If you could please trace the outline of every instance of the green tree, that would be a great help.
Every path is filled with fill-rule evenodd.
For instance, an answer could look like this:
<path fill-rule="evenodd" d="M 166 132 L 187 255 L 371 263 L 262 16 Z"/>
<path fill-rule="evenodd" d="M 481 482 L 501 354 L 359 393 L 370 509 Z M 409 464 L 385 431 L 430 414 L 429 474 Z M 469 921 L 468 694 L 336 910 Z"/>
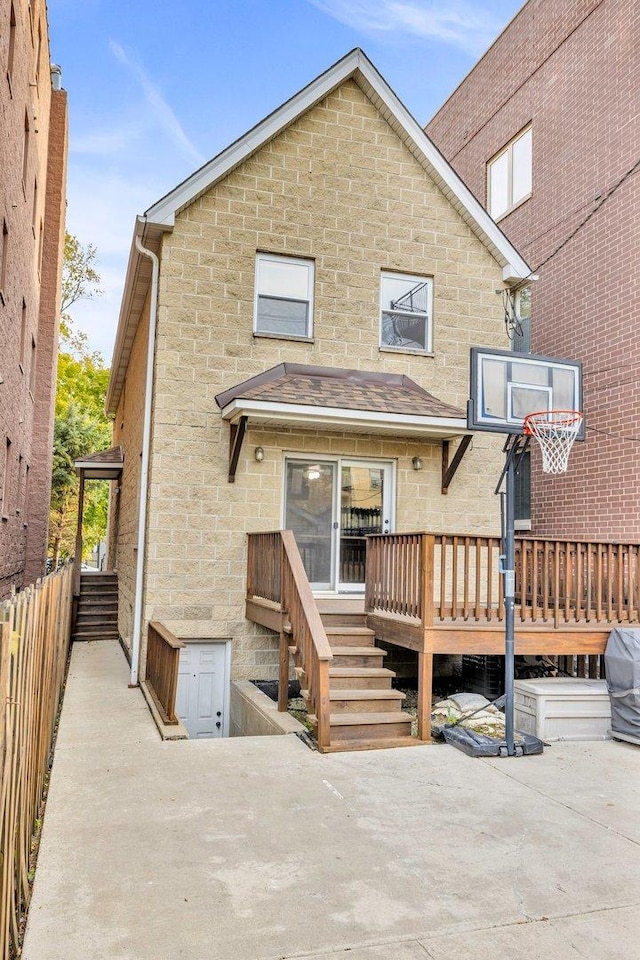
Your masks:
<path fill-rule="evenodd" d="M 109 371 L 100 353 L 89 351 L 87 334 L 75 330 L 69 308 L 82 299 L 89 299 L 101 295 L 99 275 L 95 268 L 96 250 L 91 244 L 84 248 L 74 236 L 66 235 L 62 283 L 61 348 L 59 353 L 55 411 L 52 486 L 49 532 L 49 552 L 55 565 L 62 558 L 74 555 L 79 483 L 74 464 L 76 458 L 110 447 L 111 425 L 104 412 L 104 407 Z M 86 485 L 83 531 L 84 550 L 89 553 L 106 533 L 108 501 L 108 483 L 100 481 L 92 481 Z"/>

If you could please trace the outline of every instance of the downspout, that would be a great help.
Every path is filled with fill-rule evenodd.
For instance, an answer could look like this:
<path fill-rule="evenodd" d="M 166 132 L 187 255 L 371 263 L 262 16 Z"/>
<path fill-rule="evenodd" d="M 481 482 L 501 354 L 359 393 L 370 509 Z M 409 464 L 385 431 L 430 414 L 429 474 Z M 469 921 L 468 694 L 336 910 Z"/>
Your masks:
<path fill-rule="evenodd" d="M 143 611 L 143 585 L 145 561 L 145 553 L 150 456 L 155 346 L 156 341 L 159 259 L 156 254 L 142 245 L 140 239 L 136 234 L 135 245 L 139 253 L 152 260 L 152 277 L 150 297 L 149 323 L 142 444 L 136 567 L 130 685 L 137 686 L 139 682 L 140 655 Z"/>

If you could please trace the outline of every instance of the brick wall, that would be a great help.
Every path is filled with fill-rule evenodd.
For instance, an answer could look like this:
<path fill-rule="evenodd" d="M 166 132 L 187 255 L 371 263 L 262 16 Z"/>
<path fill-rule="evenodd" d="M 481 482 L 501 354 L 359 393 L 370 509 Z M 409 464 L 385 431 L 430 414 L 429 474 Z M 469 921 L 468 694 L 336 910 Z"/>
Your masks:
<path fill-rule="evenodd" d="M 180 636 L 233 639 L 233 677 L 275 676 L 277 659 L 274 637 L 244 620 L 246 532 L 281 527 L 283 458 L 286 451 L 391 459 L 397 466 L 396 529 L 422 528 L 498 532 L 498 505 L 492 491 L 501 465 L 500 440 L 486 435 L 476 438 L 446 496 L 440 495 L 441 451 L 440 444 L 344 434 L 261 430 L 250 424 L 234 485 L 227 483 L 229 427 L 222 421 L 214 397 L 219 392 L 284 360 L 406 374 L 439 397 L 464 409 L 468 394 L 468 356 L 471 343 L 507 346 L 496 292 L 502 271 L 357 86 L 348 82 L 176 217 L 175 229 L 163 241 L 161 268 L 144 617 L 163 621 Z M 255 250 L 314 257 L 316 269 L 314 343 L 252 337 Z M 382 268 L 434 277 L 434 356 L 386 353 L 379 350 L 379 287 Z M 128 413 L 123 431 L 116 426 L 114 442 L 125 444 L 125 473 L 139 462 L 138 436 L 127 438 Z M 140 392 L 142 344 L 129 366 L 124 404 Z M 121 500 L 118 569 L 122 570 L 124 515 L 133 520 L 133 484 L 129 511 Z M 417 474 L 410 466 L 415 453 L 424 459 L 425 469 Z M 265 458 L 261 464 L 252 459 L 254 445 L 264 446 Z"/>
<path fill-rule="evenodd" d="M 640 540 L 640 496 L 635 466 L 640 438 L 637 423 L 640 382 L 636 369 L 640 346 L 640 292 L 638 256 L 640 224 L 640 172 L 636 171 L 596 210 L 601 200 L 640 158 L 640 130 L 636 121 L 640 78 L 640 2 L 636 0 L 579 0 L 567 5 L 547 0 L 530 0 L 426 128 L 428 133 L 483 204 L 486 200 L 486 161 L 530 120 L 533 128 L 533 197 L 500 221 L 500 226 L 540 276 L 533 286 L 533 351 L 582 361 L 584 365 L 585 409 L 588 427 L 586 443 L 574 446 L 567 475 L 552 479 L 533 469 L 533 528 L 539 535 Z M 576 235 L 544 265 L 544 261 L 577 229 Z M 591 212 L 593 217 L 583 227 L 579 225 Z"/>
<path fill-rule="evenodd" d="M 51 466 L 50 430 L 57 344 L 58 276 L 61 266 L 66 144 L 66 96 L 61 92 L 52 98 L 45 0 L 14 0 L 15 26 L 11 27 L 10 0 L 0 0 L 0 113 L 3 131 L 0 140 L 0 233 L 5 224 L 2 289 L 0 301 L 0 340 L 3 346 L 0 361 L 0 497 L 5 490 L 0 527 L 0 597 L 6 596 L 12 587 L 21 588 L 42 573 L 45 554 Z"/>

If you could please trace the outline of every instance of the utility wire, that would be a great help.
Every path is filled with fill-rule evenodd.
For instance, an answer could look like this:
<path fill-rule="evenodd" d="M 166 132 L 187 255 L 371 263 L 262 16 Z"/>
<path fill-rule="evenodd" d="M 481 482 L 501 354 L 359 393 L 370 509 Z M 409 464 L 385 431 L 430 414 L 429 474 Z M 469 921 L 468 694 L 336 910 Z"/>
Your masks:
<path fill-rule="evenodd" d="M 578 233 L 595 215 L 610 198 L 640 167 L 640 159 L 638 159 L 604 195 L 593 209 L 555 249 L 532 271 L 527 279 L 540 270 L 554 258 Z"/>

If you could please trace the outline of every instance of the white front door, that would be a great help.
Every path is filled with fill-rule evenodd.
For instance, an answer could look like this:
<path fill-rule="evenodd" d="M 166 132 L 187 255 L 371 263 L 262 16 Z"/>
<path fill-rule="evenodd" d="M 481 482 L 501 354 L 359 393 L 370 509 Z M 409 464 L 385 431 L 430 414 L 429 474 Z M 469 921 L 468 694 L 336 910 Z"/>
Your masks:
<path fill-rule="evenodd" d="M 315 591 L 362 592 L 364 585 L 366 538 L 368 534 L 392 531 L 393 525 L 393 472 L 391 462 L 322 457 L 317 459 L 290 456 L 285 461 L 285 496 L 283 525 L 294 532 L 309 581 Z"/>
<path fill-rule="evenodd" d="M 187 642 L 180 652 L 179 675 L 176 702 L 176 713 L 186 728 L 191 738 L 214 737 L 222 737 L 227 735 L 228 713 L 227 693 L 228 689 L 229 645 L 223 642 Z"/>

